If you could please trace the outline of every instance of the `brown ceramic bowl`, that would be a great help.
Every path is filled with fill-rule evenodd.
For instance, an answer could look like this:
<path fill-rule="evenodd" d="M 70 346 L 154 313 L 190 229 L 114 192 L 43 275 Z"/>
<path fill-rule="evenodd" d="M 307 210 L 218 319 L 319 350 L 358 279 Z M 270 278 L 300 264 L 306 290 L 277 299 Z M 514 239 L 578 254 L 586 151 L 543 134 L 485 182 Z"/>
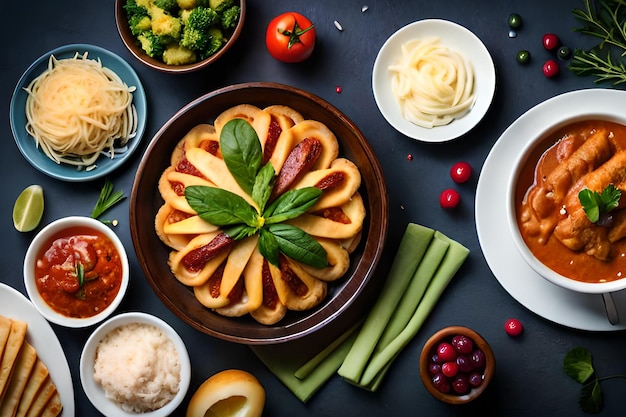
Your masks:
<path fill-rule="evenodd" d="M 130 200 L 131 235 L 139 262 L 149 283 L 162 302 L 186 323 L 203 332 L 230 341 L 251 344 L 269 344 L 295 339 L 320 329 L 341 315 L 359 295 L 376 269 L 386 239 L 388 224 L 388 199 L 382 170 L 372 149 L 356 125 L 331 104 L 308 92 L 281 84 L 260 82 L 229 86 L 207 94 L 188 104 L 178 112 L 159 130 L 151 141 L 138 168 Z M 231 318 L 221 316 L 202 306 L 195 298 L 192 290 L 179 282 L 170 271 L 167 260 L 170 249 L 163 244 L 155 233 L 154 218 L 163 201 L 157 190 L 157 183 L 164 169 L 169 166 L 172 151 L 181 138 L 194 126 L 201 123 L 213 123 L 213 118 L 225 110 L 238 104 L 251 104 L 262 108 L 274 104 L 287 105 L 300 112 L 303 116 L 326 124 L 339 140 L 341 155 L 351 160 L 359 167 L 362 177 L 360 193 L 364 198 L 366 213 L 360 245 L 351 256 L 350 268 L 344 277 L 329 285 L 328 293 L 324 301 L 314 309 L 302 312 L 290 311 L 278 324 L 269 326 L 257 323 L 251 317 Z"/>
<path fill-rule="evenodd" d="M 475 331 L 466 327 L 458 326 L 449 326 L 438 331 L 429 338 L 424 345 L 420 357 L 420 375 L 425 388 L 438 400 L 451 404 L 464 404 L 472 401 L 482 394 L 489 384 L 495 372 L 495 356 L 489 344 Z M 484 354 L 484 367 L 480 367 L 475 369 L 483 375 L 482 383 L 477 387 L 473 387 L 465 393 L 460 395 L 455 393 L 451 388 L 450 393 L 443 393 L 435 387 L 433 383 L 429 365 L 433 356 L 437 352 L 437 348 L 441 342 L 450 342 L 455 335 L 461 335 L 466 336 L 472 340 L 473 344 L 473 350 L 480 349 Z"/>
<path fill-rule="evenodd" d="M 240 15 L 238 23 L 225 45 L 213 55 L 203 60 L 191 64 L 181 65 L 168 65 L 147 55 L 138 44 L 136 37 L 132 34 L 128 24 L 127 15 L 124 6 L 127 0 L 116 0 L 115 5 L 115 15 L 117 28 L 120 36 L 123 42 L 130 52 L 141 62 L 149 67 L 166 73 L 179 74 L 192 72 L 207 67 L 216 61 L 228 51 L 236 41 L 242 30 L 244 23 L 246 11 L 246 0 L 239 0 L 235 1 L 240 5 Z"/>

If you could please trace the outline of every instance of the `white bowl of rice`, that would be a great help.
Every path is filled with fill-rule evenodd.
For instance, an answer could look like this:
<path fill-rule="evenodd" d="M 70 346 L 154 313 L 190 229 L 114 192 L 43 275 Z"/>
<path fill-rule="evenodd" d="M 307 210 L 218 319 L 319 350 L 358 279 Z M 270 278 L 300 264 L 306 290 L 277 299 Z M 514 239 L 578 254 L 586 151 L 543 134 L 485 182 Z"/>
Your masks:
<path fill-rule="evenodd" d="M 161 319 L 146 313 L 132 312 L 121 314 L 111 318 L 96 329 L 86 342 L 80 360 L 80 377 L 83 388 L 88 398 L 97 410 L 106 416 L 125 417 L 135 416 L 154 417 L 168 416 L 174 412 L 183 400 L 189 387 L 191 376 L 191 367 L 188 353 L 183 341 L 173 328 Z"/>

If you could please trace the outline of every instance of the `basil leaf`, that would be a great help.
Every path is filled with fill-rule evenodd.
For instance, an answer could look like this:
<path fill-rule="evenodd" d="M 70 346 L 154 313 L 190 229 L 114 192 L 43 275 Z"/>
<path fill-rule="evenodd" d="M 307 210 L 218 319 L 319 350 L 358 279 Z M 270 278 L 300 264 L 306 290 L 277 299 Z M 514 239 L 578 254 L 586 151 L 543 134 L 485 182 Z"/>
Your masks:
<path fill-rule="evenodd" d="M 260 168 L 262 160 L 262 151 L 260 142 L 257 134 L 253 127 L 246 121 L 242 119 L 232 119 L 224 125 L 220 134 L 220 148 L 223 158 L 228 169 L 242 189 L 251 196 L 257 174 Z"/>
<path fill-rule="evenodd" d="M 264 214 L 265 220 L 265 224 L 274 224 L 283 222 L 297 217 L 304 213 L 318 201 L 323 191 L 315 187 L 306 187 L 300 189 L 290 190 L 281 195 L 277 199 L 268 209 Z"/>
<path fill-rule="evenodd" d="M 259 250 L 263 257 L 269 261 L 272 264 L 279 267 L 279 254 L 280 252 L 278 242 L 275 236 L 263 227 L 260 232 L 258 243 Z"/>
<path fill-rule="evenodd" d="M 581 388 L 579 399 L 579 405 L 582 410 L 587 413 L 593 414 L 597 414 L 601 412 L 604 406 L 603 399 L 602 391 L 599 382 L 600 381 L 596 378 L 585 385 Z"/>
<path fill-rule="evenodd" d="M 218 188 L 205 186 L 189 186 L 185 188 L 185 196 L 188 203 L 198 214 L 201 218 L 211 224 L 218 226 L 223 226 L 234 225 L 243 223 L 256 229 L 259 217 L 257 212 L 248 202 L 238 195 L 229 191 Z"/>
<path fill-rule="evenodd" d="M 257 173 L 251 195 L 252 198 L 257 204 L 261 213 L 265 210 L 265 207 L 271 195 L 275 177 L 275 171 L 273 167 L 269 162 Z"/>
<path fill-rule="evenodd" d="M 228 236 L 234 240 L 239 240 L 248 237 L 253 236 L 257 232 L 257 228 L 249 226 L 245 224 L 240 224 L 228 228 L 224 231 Z"/>
<path fill-rule="evenodd" d="M 294 260 L 319 269 L 326 267 L 328 263 L 326 251 L 315 239 L 301 229 L 287 224 L 273 224 L 267 226 L 267 230 L 274 236 L 278 244 L 280 251 Z"/>
<path fill-rule="evenodd" d="M 566 374 L 579 383 L 584 383 L 595 373 L 592 362 L 592 357 L 589 351 L 582 347 L 576 347 L 568 352 L 565 357 L 563 363 L 563 369 Z"/>

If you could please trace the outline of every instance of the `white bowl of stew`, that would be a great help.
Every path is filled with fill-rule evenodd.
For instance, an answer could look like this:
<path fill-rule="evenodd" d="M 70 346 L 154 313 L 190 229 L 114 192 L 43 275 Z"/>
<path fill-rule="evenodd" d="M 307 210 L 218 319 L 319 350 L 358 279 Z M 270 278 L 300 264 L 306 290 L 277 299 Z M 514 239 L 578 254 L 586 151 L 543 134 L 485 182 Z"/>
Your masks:
<path fill-rule="evenodd" d="M 71 216 L 56 220 L 44 227 L 33 239 L 25 255 L 23 273 L 26 290 L 32 303 L 47 320 L 62 326 L 76 328 L 87 327 L 101 322 L 114 312 L 124 297 L 129 281 L 129 264 L 125 248 L 113 229 L 98 220 L 89 217 Z"/>
<path fill-rule="evenodd" d="M 626 288 L 626 207 L 626 182 L 619 181 L 622 170 L 626 176 L 626 158 L 626 119 L 615 110 L 606 113 L 570 115 L 557 121 L 529 141 L 512 169 L 508 184 L 507 215 L 513 239 L 523 259 L 540 275 L 552 283 L 573 291 L 592 294 L 606 294 Z M 588 216 L 579 196 L 580 191 L 602 193 L 611 184 L 622 189 L 619 206 L 608 212 L 601 211 L 598 220 L 594 221 Z"/>

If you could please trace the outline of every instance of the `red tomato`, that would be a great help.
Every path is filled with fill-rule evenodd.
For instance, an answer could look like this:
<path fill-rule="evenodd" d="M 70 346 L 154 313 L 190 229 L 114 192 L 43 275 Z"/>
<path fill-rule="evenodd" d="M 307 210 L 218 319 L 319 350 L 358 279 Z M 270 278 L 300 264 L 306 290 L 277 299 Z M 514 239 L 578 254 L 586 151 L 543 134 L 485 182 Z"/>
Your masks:
<path fill-rule="evenodd" d="M 316 34 L 315 27 L 309 19 L 302 15 L 296 12 L 286 12 L 276 17 L 269 23 L 266 33 L 266 45 L 269 52 L 275 59 L 283 62 L 294 63 L 303 61 L 310 57 L 313 51 L 316 40 Z"/>
<path fill-rule="evenodd" d="M 553 78 L 557 76 L 559 73 L 559 67 L 558 63 L 554 60 L 550 59 L 551 60 L 546 61 L 543 67 L 543 72 L 545 76 L 549 78 Z"/>
<path fill-rule="evenodd" d="M 451 209 L 457 207 L 460 203 L 460 195 L 456 190 L 452 189 L 445 189 L 440 195 L 440 204 L 442 208 L 447 209 Z"/>

